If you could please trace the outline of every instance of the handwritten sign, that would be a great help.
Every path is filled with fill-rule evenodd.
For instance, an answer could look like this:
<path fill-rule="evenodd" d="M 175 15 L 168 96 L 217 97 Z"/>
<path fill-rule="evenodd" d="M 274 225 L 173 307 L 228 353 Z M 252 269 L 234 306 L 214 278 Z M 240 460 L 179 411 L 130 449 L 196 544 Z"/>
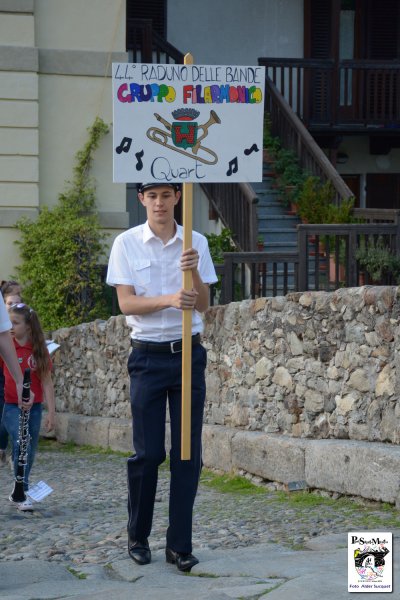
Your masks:
<path fill-rule="evenodd" d="M 205 182 L 253 182 L 262 180 L 262 150 L 265 68 L 256 66 L 221 66 L 114 63 L 113 68 L 114 158 L 114 182 L 156 181 L 161 183 L 173 181 L 198 183 Z"/>

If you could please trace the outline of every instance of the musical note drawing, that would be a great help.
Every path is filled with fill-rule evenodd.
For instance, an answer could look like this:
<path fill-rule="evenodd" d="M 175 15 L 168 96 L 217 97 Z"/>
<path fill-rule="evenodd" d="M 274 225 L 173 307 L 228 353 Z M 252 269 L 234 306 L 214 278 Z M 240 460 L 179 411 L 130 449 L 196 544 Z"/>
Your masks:
<path fill-rule="evenodd" d="M 116 153 L 120 154 L 123 152 L 127 153 L 128 152 L 129 152 L 132 142 L 133 141 L 132 138 L 124 137 L 121 142 L 119 146 L 116 149 Z"/>
<path fill-rule="evenodd" d="M 233 174 L 231 173 L 236 173 L 238 170 L 238 161 L 236 156 L 235 158 L 229 161 L 229 168 L 226 174 L 227 176 L 231 176 Z"/>
<path fill-rule="evenodd" d="M 253 152 L 258 152 L 259 150 L 257 146 L 258 145 L 254 143 L 249 149 L 245 149 L 244 152 L 245 155 L 247 156 L 251 154 Z"/>
<path fill-rule="evenodd" d="M 143 166 L 142 158 L 144 154 L 144 152 L 143 150 L 134 154 L 137 160 L 136 169 L 137 170 L 139 171 L 142 170 Z"/>

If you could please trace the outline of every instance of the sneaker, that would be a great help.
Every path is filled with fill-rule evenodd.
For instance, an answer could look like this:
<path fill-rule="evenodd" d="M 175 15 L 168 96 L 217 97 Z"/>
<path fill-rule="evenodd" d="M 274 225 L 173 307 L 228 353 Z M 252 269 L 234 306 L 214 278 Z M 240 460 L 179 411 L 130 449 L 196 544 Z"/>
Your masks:
<path fill-rule="evenodd" d="M 7 460 L 7 455 L 6 450 L 0 450 L 0 466 L 4 466 L 6 464 Z"/>
<path fill-rule="evenodd" d="M 9 501 L 14 505 L 15 505 L 18 510 L 23 511 L 33 511 L 34 509 L 33 503 L 31 501 L 28 497 L 22 502 L 16 502 L 13 500 L 11 494 L 9 497 Z"/>

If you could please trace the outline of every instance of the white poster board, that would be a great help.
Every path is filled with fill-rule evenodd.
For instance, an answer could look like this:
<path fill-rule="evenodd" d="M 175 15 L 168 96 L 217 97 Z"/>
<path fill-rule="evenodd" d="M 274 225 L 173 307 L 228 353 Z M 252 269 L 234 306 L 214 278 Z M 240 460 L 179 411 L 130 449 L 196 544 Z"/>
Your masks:
<path fill-rule="evenodd" d="M 113 152 L 114 182 L 141 182 L 145 181 L 193 183 L 210 182 L 251 182 L 262 181 L 262 150 L 265 68 L 257 66 L 222 66 L 115 63 L 113 67 Z"/>

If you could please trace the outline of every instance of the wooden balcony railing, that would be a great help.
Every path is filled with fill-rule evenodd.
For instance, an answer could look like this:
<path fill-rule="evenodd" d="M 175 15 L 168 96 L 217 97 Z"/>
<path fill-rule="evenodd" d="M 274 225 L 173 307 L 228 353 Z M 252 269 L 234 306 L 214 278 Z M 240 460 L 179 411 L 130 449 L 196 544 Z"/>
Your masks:
<path fill-rule="evenodd" d="M 400 101 L 400 61 L 344 60 L 336 64 L 331 60 L 276 58 L 259 58 L 259 64 L 265 66 L 269 77 L 294 111 L 308 127 L 317 128 L 344 126 L 348 128 L 374 128 L 399 129 Z"/>
<path fill-rule="evenodd" d="M 400 209 L 386 209 L 357 208 L 353 209 L 354 218 L 361 219 L 367 223 L 398 223 L 400 220 Z"/>
<path fill-rule="evenodd" d="M 377 245 L 378 240 L 396 256 L 400 256 L 400 223 L 389 223 L 348 224 L 334 225 L 298 225 L 298 247 L 300 256 L 298 286 L 299 292 L 311 289 L 320 290 L 330 290 L 342 287 L 356 287 L 364 283 L 371 283 L 367 272 L 366 279 L 362 277 L 362 270 L 357 259 L 357 250 L 363 246 Z M 384 284 L 394 284 L 390 273 L 385 276 Z M 310 251 L 310 239 L 314 240 L 314 250 L 312 258 Z M 325 249 L 320 249 L 319 244 L 323 240 Z"/>
<path fill-rule="evenodd" d="M 256 249 L 257 235 L 258 230 L 257 223 L 256 205 L 258 201 L 257 197 L 253 189 L 248 184 L 242 183 L 209 183 L 201 185 L 211 204 L 226 227 L 230 229 L 233 233 L 235 243 L 241 251 L 251 251 Z"/>
<path fill-rule="evenodd" d="M 400 256 L 400 222 L 391 221 L 386 223 L 375 223 L 328 225 L 303 224 L 298 226 L 298 252 L 275 253 L 267 252 L 246 252 L 224 253 L 224 265 L 218 265 L 218 273 L 222 279 L 217 289 L 211 285 L 211 304 L 222 304 L 261 297 L 270 297 L 298 291 L 332 291 L 341 287 L 355 287 L 367 284 L 374 284 L 367 270 L 361 268 L 357 255 L 358 248 L 382 243 L 393 255 Z M 398 285 L 391 273 L 386 273 L 378 285 Z"/>
<path fill-rule="evenodd" d="M 252 298 L 283 295 L 298 289 L 299 254 L 295 252 L 235 252 L 233 253 L 224 253 L 224 260 L 221 291 L 219 302 L 221 304 Z"/>

